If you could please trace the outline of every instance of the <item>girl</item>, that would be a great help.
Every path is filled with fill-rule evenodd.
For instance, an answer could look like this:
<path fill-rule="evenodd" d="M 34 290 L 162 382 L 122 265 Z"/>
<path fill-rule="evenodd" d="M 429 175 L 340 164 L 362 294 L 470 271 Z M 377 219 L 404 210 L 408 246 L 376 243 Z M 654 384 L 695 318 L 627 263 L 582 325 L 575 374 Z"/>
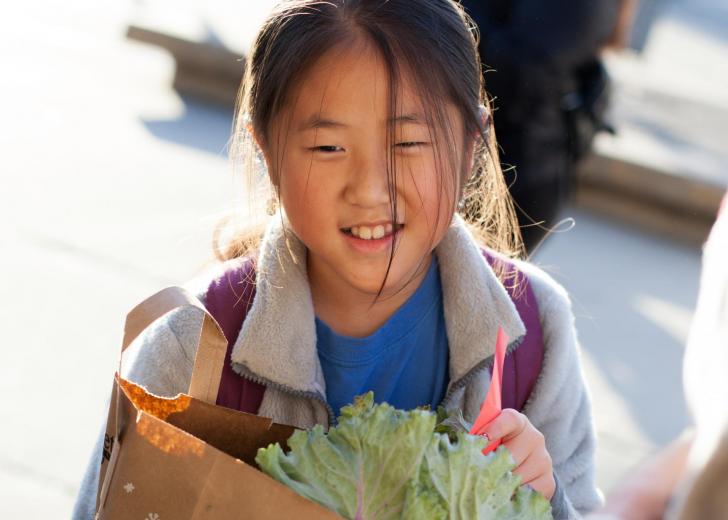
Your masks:
<path fill-rule="evenodd" d="M 377 399 L 405 409 L 423 405 L 459 408 L 471 422 L 477 415 L 489 384 L 497 326 L 501 325 L 513 341 L 508 351 L 517 349 L 526 331 L 507 289 L 519 279 L 510 275 L 505 258 L 518 253 L 518 232 L 497 159 L 488 110 L 484 105 L 481 70 L 472 24 L 454 0 L 293 0 L 281 3 L 261 29 L 250 55 L 236 126 L 236 154 L 243 157 L 249 175 L 256 181 L 256 156 L 264 162 L 274 198 L 265 232 L 235 236 L 224 252 L 223 277 L 255 267 L 255 295 L 228 356 L 236 378 L 266 385 L 256 411 L 277 421 L 308 429 L 318 422 L 328 428 L 340 406 L 369 389 Z M 600 497 L 594 483 L 594 437 L 589 400 L 580 369 L 569 301 L 563 290 L 545 274 L 527 263 L 516 262 L 537 299 L 544 351 L 540 376 L 522 413 L 507 409 L 485 429 L 489 438 L 501 438 L 512 453 L 524 482 L 550 498 L 556 518 L 572 518 L 599 505 Z M 127 376 L 161 396 L 187 391 L 202 317 L 192 310 L 173 313 L 153 327 L 135 347 Z M 99 468 L 95 457 L 82 487 L 76 518 L 91 518 Z M 503 259 L 490 266 L 481 247 Z"/>

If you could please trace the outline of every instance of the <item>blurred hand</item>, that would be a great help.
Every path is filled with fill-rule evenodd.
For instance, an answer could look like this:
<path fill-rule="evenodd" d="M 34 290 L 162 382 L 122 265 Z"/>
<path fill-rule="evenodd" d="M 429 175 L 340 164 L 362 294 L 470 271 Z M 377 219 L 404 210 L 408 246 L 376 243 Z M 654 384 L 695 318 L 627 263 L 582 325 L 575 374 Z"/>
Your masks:
<path fill-rule="evenodd" d="M 501 439 L 503 444 L 510 452 L 515 460 L 516 466 L 514 473 L 521 476 L 523 484 L 529 485 L 550 500 L 555 492 L 555 482 L 553 474 L 552 460 L 546 448 L 544 436 L 530 422 L 526 416 L 512 409 L 504 409 L 495 419 L 486 425 L 482 431 L 490 439 Z"/>

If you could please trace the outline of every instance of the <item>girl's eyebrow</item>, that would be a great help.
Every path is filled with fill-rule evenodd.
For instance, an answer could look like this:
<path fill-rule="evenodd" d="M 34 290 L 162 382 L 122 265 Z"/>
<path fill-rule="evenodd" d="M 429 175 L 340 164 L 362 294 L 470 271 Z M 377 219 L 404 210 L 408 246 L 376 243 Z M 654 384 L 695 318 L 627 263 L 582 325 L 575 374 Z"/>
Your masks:
<path fill-rule="evenodd" d="M 298 131 L 301 132 L 313 129 L 330 128 L 347 128 L 351 126 L 346 123 L 322 117 L 316 114 L 314 114 L 305 120 L 299 127 Z M 398 123 L 426 125 L 426 124 L 418 113 L 406 113 L 389 119 L 390 122 Z"/>
<path fill-rule="evenodd" d="M 328 128 L 346 128 L 350 125 L 342 122 L 320 117 L 319 115 L 313 115 L 305 120 L 299 127 L 298 131 L 300 132 L 313 129 Z"/>
<path fill-rule="evenodd" d="M 401 123 L 425 124 L 422 117 L 416 113 L 409 113 L 403 114 L 398 116 L 394 118 L 390 118 L 390 122 Z"/>

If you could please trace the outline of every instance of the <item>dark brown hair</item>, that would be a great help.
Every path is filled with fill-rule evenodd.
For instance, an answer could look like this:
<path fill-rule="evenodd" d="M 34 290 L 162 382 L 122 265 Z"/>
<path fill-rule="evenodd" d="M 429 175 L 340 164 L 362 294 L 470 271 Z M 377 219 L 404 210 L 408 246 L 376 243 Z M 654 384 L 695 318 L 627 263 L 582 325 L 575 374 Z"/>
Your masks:
<path fill-rule="evenodd" d="M 451 0 L 288 0 L 280 3 L 260 29 L 247 61 L 246 74 L 238 96 L 231 158 L 242 165 L 248 178 L 251 202 L 265 200 L 267 196 L 261 192 L 262 166 L 261 154 L 253 137 L 257 136 L 265 147 L 272 121 L 296 96 L 295 86 L 315 61 L 335 47 L 350 44 L 360 38 L 366 38 L 383 58 L 389 77 L 389 107 L 393 120 L 397 112 L 402 73 L 408 74 L 422 99 L 430 128 L 434 130 L 436 160 L 440 167 L 440 183 L 449 182 L 459 189 L 450 192 L 461 196 L 459 211 L 483 244 L 507 256 L 520 256 L 522 248 L 512 203 L 499 166 L 496 146 L 483 86 L 481 63 L 477 51 L 477 29 L 458 3 Z M 216 254 L 221 259 L 254 254 L 262 232 L 260 224 L 234 235 L 223 245 L 219 235 L 215 239 Z M 450 102 L 462 117 L 465 135 L 454 136 L 442 100 Z M 472 143 L 474 136 L 480 136 L 475 141 L 473 166 L 460 164 L 452 152 L 460 148 L 455 144 Z M 396 177 L 391 152 L 388 167 L 392 213 L 396 216 Z M 278 175 L 279 157 L 274 164 L 267 165 Z M 394 138 L 391 127 L 388 132 L 388 145 Z"/>

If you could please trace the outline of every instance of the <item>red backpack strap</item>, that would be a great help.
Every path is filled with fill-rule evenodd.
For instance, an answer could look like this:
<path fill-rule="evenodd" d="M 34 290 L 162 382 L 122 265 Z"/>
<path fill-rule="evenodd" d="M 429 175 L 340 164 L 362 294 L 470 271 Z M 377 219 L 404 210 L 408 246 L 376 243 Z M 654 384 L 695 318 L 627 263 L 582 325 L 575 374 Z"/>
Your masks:
<path fill-rule="evenodd" d="M 205 306 L 221 327 L 228 341 L 227 350 L 216 404 L 225 407 L 253 414 L 257 413 L 263 397 L 265 386 L 243 378 L 232 369 L 231 355 L 243 323 L 252 304 L 255 293 L 255 265 L 253 260 L 245 259 L 241 264 L 236 264 L 211 282 L 205 295 Z"/>
<path fill-rule="evenodd" d="M 505 286 L 507 291 L 513 302 L 526 329 L 526 333 L 520 345 L 506 356 L 504 363 L 502 394 L 502 407 L 522 411 L 536 383 L 542 367 L 544 354 L 544 348 L 542 331 L 537 301 L 532 288 L 526 275 L 511 262 L 494 256 L 483 250 L 483 254 L 492 267 L 495 262 L 504 263 L 509 274 L 513 276 Z"/>

